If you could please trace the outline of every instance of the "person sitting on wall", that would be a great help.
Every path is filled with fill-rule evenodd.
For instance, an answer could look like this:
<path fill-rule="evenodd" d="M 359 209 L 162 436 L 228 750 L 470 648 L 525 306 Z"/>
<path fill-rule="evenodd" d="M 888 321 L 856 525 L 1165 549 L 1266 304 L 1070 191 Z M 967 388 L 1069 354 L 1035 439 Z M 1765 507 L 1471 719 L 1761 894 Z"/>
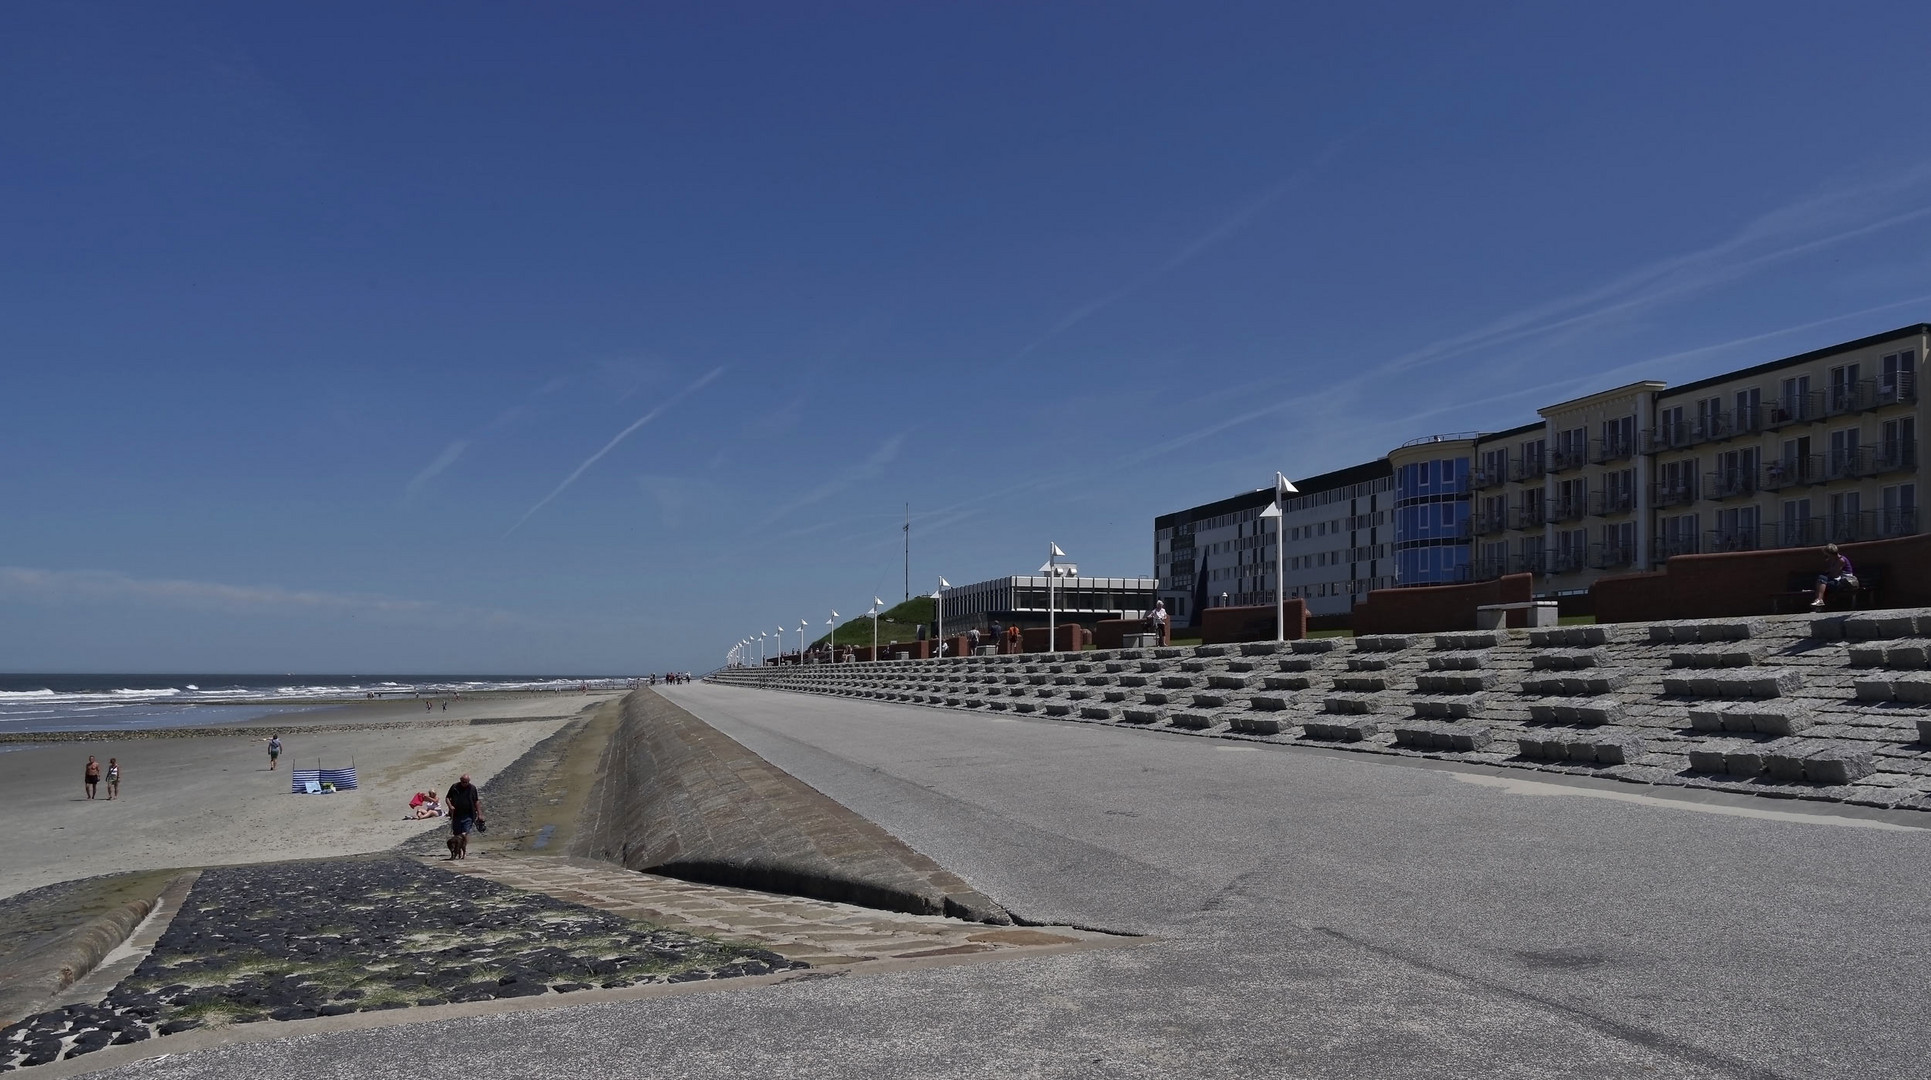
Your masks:
<path fill-rule="evenodd" d="M 1167 640 L 1165 632 L 1168 621 L 1168 615 L 1164 607 L 1163 601 L 1156 600 L 1154 608 L 1146 614 L 1144 621 L 1145 632 L 1155 635 L 1158 643 L 1165 644 Z"/>
<path fill-rule="evenodd" d="M 1824 607 L 1827 588 L 1835 585 L 1854 589 L 1859 585 L 1850 560 L 1840 552 L 1836 544 L 1830 543 L 1824 547 L 1824 572 L 1817 576 L 1815 597 L 1810 605 L 1813 609 Z"/>

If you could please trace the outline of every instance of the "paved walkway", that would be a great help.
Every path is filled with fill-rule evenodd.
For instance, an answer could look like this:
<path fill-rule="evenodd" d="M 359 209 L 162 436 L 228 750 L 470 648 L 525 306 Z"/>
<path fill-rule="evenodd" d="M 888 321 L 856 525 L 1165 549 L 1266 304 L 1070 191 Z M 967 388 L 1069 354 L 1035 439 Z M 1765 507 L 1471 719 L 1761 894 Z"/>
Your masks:
<path fill-rule="evenodd" d="M 631 871 L 608 864 L 556 857 L 496 857 L 453 862 L 445 858 L 424 861 L 453 872 L 482 876 L 511 887 L 530 890 L 634 919 L 710 937 L 748 942 L 817 967 L 845 968 L 869 962 L 967 956 L 980 953 L 1032 954 L 1123 943 L 1119 937 L 1060 927 L 1045 929 L 988 926 L 943 917 L 886 912 L 851 905 L 702 884 Z"/>

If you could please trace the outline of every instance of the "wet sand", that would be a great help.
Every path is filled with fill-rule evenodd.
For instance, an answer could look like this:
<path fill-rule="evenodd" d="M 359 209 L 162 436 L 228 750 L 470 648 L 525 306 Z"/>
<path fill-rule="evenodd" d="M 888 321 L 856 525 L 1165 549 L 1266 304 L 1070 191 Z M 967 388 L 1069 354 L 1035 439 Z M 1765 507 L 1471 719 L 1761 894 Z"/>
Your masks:
<path fill-rule="evenodd" d="M 264 740 L 250 736 L 135 737 L 99 742 L 67 742 L 0 751 L 0 802 L 8 826 L 0 832 L 0 898 L 59 881 L 121 871 L 320 857 L 386 850 L 420 833 L 447 828 L 446 819 L 404 820 L 408 799 L 415 790 L 444 791 L 465 771 L 480 785 L 586 707 L 622 693 L 603 692 L 480 696 L 428 713 L 418 701 L 371 702 L 304 714 L 300 722 L 286 721 L 280 769 L 270 772 Z M 289 769 L 316 767 L 318 757 L 325 767 L 357 766 L 359 789 L 320 796 L 290 795 Z M 105 782 L 96 801 L 85 800 L 81 776 L 86 756 L 119 757 L 124 773 L 120 799 L 108 802 Z M 409 719 L 500 719 L 483 725 L 357 729 L 358 724 L 388 724 Z M 344 730 L 304 731 L 341 725 Z"/>

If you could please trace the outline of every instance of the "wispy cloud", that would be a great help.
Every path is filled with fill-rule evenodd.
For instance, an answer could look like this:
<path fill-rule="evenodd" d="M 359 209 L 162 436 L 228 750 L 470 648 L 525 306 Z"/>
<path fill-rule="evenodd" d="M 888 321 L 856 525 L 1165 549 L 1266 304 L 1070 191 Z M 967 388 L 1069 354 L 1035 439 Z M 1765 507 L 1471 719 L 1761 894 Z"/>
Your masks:
<path fill-rule="evenodd" d="M 511 613 L 375 595 L 291 589 L 276 586 L 242 585 L 184 579 L 141 578 L 110 570 L 54 570 L 0 565 L 0 599 L 52 603 L 79 602 L 133 603 L 236 613 L 374 615 L 400 621 L 473 624 L 478 621 L 500 624 L 516 621 Z"/>
<path fill-rule="evenodd" d="M 758 526 L 766 527 L 803 508 L 828 499 L 864 481 L 877 477 L 899 455 L 905 436 L 900 434 L 886 439 L 863 461 L 845 467 L 831 479 L 809 490 L 776 508 Z"/>
<path fill-rule="evenodd" d="M 437 457 L 408 483 L 405 489 L 405 497 L 412 497 L 427 483 L 455 463 L 469 446 L 469 440 L 459 439 L 449 443 Z"/>
<path fill-rule="evenodd" d="M 1332 141 L 1309 164 L 1286 179 L 1268 188 L 1208 229 L 1184 243 L 1164 260 L 1110 292 L 1074 308 L 1057 320 L 1042 334 L 1018 350 L 1011 360 L 1022 359 L 1061 334 L 1190 262 L 1218 243 L 1244 230 L 1274 204 L 1331 162 L 1346 142 L 1359 132 Z"/>
<path fill-rule="evenodd" d="M 586 459 L 549 493 L 526 511 L 504 535 L 512 534 L 533 515 L 563 492 L 591 467 L 632 434 L 722 375 L 726 368 L 717 367 L 657 406 L 618 433 L 602 447 Z"/>

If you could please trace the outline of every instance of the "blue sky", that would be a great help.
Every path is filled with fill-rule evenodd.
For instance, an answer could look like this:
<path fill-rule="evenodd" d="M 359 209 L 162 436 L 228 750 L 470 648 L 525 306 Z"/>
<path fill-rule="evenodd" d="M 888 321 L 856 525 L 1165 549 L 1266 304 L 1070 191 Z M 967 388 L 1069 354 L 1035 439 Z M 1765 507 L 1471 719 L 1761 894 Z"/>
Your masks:
<path fill-rule="evenodd" d="M 1522 424 L 1538 406 L 1640 377 L 1680 381 L 1931 318 L 1931 155 L 1920 52 L 1931 18 L 1924 5 L 1095 5 L 163 4 L 6 5 L 0 22 L 0 668 L 19 671 L 619 672 L 712 667 L 739 636 L 903 597 L 900 518 L 911 503 L 913 589 L 1031 570 L 1055 540 L 1090 574 L 1150 573 L 1155 514 L 1373 458 L 1413 435 Z"/>

